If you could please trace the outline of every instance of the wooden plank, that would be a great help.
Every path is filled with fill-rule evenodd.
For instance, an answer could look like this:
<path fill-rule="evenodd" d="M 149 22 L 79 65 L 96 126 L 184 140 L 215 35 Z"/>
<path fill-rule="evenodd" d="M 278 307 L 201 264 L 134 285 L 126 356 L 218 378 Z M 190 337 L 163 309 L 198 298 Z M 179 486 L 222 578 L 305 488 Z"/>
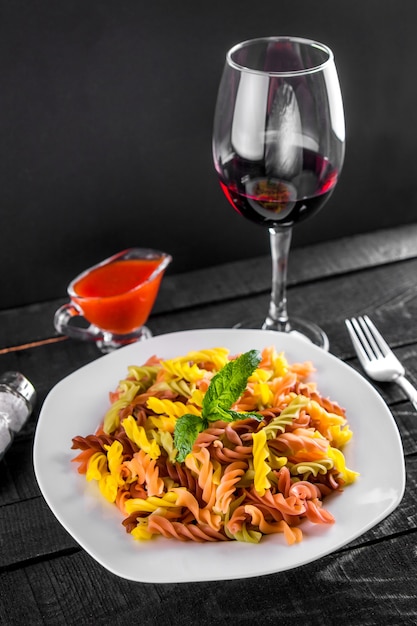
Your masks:
<path fill-rule="evenodd" d="M 133 622 L 147 625 L 162 624 L 219 624 L 244 623 L 287 624 L 298 623 L 310 626 L 341 623 L 345 626 L 364 624 L 413 624 L 416 616 L 417 590 L 413 583 L 417 576 L 417 562 L 414 555 L 415 535 L 401 535 L 394 538 L 330 555 L 310 564 L 286 572 L 248 579 L 217 582 L 160 585 L 136 583 L 118 578 L 105 570 L 82 551 L 59 558 L 32 564 L 7 576 L 0 576 L 0 622 L 5 623 L 26 623 L 56 626 L 72 623 L 87 624 L 121 624 Z"/>
<path fill-rule="evenodd" d="M 30 560 L 48 557 L 54 553 L 69 550 L 78 549 L 78 545 L 56 519 L 42 497 L 37 497 L 0 507 L 0 526 L 2 530 L 2 539 L 3 545 L 0 554 L 0 570 Z"/>
<path fill-rule="evenodd" d="M 0 571 L 0 593 L 1 597 L 0 608 L 0 624 L 7 626 L 17 626 L 25 624 L 30 624 L 34 626 L 45 623 L 33 590 L 28 580 L 25 570 L 21 569 L 2 573 Z"/>
<path fill-rule="evenodd" d="M 65 349 L 61 343 L 52 343 L 20 351 L 13 351 L 0 354 L 0 371 L 14 370 L 21 371 L 34 385 L 37 392 L 38 399 L 35 411 L 36 415 L 46 395 L 55 384 L 75 370 L 101 356 L 102 356 L 94 345 L 84 342 L 66 340 Z"/>
<path fill-rule="evenodd" d="M 33 432 L 31 436 L 17 436 L 5 456 L 1 463 L 0 478 L 0 507 L 25 500 L 29 500 L 40 496 L 40 491 L 35 476 L 33 466 Z"/>

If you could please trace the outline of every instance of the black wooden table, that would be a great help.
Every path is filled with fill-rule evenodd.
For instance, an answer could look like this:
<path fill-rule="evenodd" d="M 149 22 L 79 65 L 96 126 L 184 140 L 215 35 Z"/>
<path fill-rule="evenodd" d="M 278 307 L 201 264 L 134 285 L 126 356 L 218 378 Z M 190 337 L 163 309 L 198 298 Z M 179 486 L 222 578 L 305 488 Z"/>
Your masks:
<path fill-rule="evenodd" d="M 142 584 L 116 577 L 94 561 L 59 524 L 44 501 L 35 479 L 32 457 L 34 433 L 40 409 L 48 391 L 63 377 L 100 356 L 95 345 L 56 336 L 52 324 L 53 314 L 63 299 L 0 312 L 0 371 L 19 370 L 33 382 L 39 395 L 36 410 L 0 464 L 0 624 L 7 624 L 234 624 L 368 624 L 417 624 L 417 413 L 395 385 L 384 384 L 376 386 L 392 410 L 402 436 L 407 474 L 406 492 L 400 505 L 391 515 L 351 544 L 308 565 L 277 574 L 240 580 L 183 584 Z M 292 251 L 289 275 L 289 309 L 315 320 L 328 332 L 331 353 L 359 369 L 343 321 L 345 317 L 366 312 L 371 315 L 406 367 L 409 378 L 417 385 L 417 224 Z M 248 308 L 255 314 L 265 314 L 269 302 L 270 258 L 262 258 L 166 277 L 149 325 L 155 334 L 187 329 L 232 326 Z"/>

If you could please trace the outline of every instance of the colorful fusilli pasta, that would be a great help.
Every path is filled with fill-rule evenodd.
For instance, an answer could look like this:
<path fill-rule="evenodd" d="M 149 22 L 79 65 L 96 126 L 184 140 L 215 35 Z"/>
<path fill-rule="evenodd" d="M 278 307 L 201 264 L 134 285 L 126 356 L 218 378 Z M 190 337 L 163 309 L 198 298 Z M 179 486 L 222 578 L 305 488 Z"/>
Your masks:
<path fill-rule="evenodd" d="M 177 459 L 174 437 L 175 424 L 184 415 L 201 416 L 203 400 L 213 376 L 234 358 L 226 348 L 197 351 L 166 361 L 154 357 L 142 366 L 129 367 L 126 377 L 110 395 L 111 406 L 95 434 L 74 437 L 72 448 L 80 451 L 74 460 L 88 481 L 96 481 L 103 496 L 118 507 L 123 514 L 125 530 L 137 539 L 146 540 L 158 535 L 183 541 L 237 541 L 259 542 L 263 535 L 282 532 L 289 545 L 302 540 L 301 521 L 306 520 L 316 524 L 332 524 L 335 518 L 323 507 L 323 499 L 332 492 L 340 491 L 355 480 L 358 474 L 347 468 L 342 449 L 352 436 L 344 411 L 337 403 L 322 397 L 315 383 L 308 380 L 314 369 L 310 362 L 290 364 L 283 353 L 278 353 L 273 346 L 262 350 L 260 363 L 248 380 L 245 390 L 231 408 L 235 412 L 250 413 L 248 418 L 229 422 L 215 421 L 197 435 L 192 450 L 180 464 Z"/>

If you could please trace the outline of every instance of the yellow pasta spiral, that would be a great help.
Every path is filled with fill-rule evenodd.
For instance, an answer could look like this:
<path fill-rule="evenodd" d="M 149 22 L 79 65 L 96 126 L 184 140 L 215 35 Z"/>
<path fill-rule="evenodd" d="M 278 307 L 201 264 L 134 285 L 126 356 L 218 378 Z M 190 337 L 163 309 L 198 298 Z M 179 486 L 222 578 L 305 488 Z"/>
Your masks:
<path fill-rule="evenodd" d="M 339 425 L 329 426 L 330 440 L 335 448 L 342 448 L 349 442 L 352 437 L 352 431 L 348 425 L 342 426 Z"/>
<path fill-rule="evenodd" d="M 307 476 L 312 473 L 315 477 L 319 474 L 326 474 L 328 470 L 334 468 L 334 463 L 332 459 L 328 458 L 329 459 L 321 459 L 318 461 L 314 461 L 302 462 L 295 464 L 291 465 L 290 471 L 292 475 L 302 475 Z"/>
<path fill-rule="evenodd" d="M 267 440 L 265 430 L 263 429 L 253 434 L 253 450 L 254 480 L 254 486 L 256 491 L 262 496 L 271 485 L 267 477 L 270 471 L 270 467 L 266 461 L 269 455 L 268 448 L 266 442 Z"/>
<path fill-rule="evenodd" d="M 212 363 L 217 371 L 220 369 L 228 362 L 228 350 L 224 348 L 215 348 L 206 350 L 194 351 L 189 352 L 184 356 L 164 361 L 161 364 L 163 369 L 173 377 L 179 379 L 184 379 L 189 382 L 195 382 L 202 379 L 210 373 L 204 369 L 200 368 L 198 364 Z"/>
<path fill-rule="evenodd" d="M 248 383 L 259 383 L 268 381 L 271 377 L 272 376 L 272 372 L 268 370 L 257 368 L 253 373 L 248 379 Z"/>
<path fill-rule="evenodd" d="M 195 389 L 192 393 L 191 397 L 190 398 L 190 402 L 199 408 L 202 408 L 204 395 L 206 395 L 199 389 Z"/>
<path fill-rule="evenodd" d="M 104 446 L 107 451 L 107 460 L 110 473 L 116 480 L 118 486 L 123 484 L 124 482 L 120 475 L 120 468 L 122 463 L 123 457 L 123 446 L 119 441 L 115 440 L 110 446 Z"/>
<path fill-rule="evenodd" d="M 102 452 L 96 452 L 90 457 L 86 474 L 86 480 L 88 481 L 95 480 L 99 481 L 104 474 L 107 473 L 107 459 L 106 455 Z"/>
<path fill-rule="evenodd" d="M 253 388 L 257 406 L 258 409 L 261 409 L 269 405 L 271 405 L 274 397 L 274 394 L 267 383 L 263 382 L 255 383 Z"/>
<path fill-rule="evenodd" d="M 161 453 L 160 449 L 157 443 L 154 439 L 149 440 L 145 429 L 141 426 L 139 426 L 133 417 L 131 416 L 123 420 L 122 425 L 129 439 L 135 442 L 138 447 L 148 454 L 149 454 L 151 458 L 155 459 L 159 457 Z"/>
<path fill-rule="evenodd" d="M 191 351 L 184 357 L 196 363 L 212 363 L 215 367 L 218 370 L 225 366 L 228 361 L 229 350 L 223 347 L 217 347 L 217 348 L 195 351 Z"/>
<path fill-rule="evenodd" d="M 165 361 L 162 364 L 163 369 L 167 372 L 174 378 L 179 380 L 183 379 L 189 382 L 195 382 L 202 379 L 206 375 L 206 371 L 201 369 L 195 364 L 190 365 L 189 362 L 183 362 L 173 359 L 175 360 Z"/>
<path fill-rule="evenodd" d="M 142 519 L 138 518 L 136 527 L 131 531 L 131 535 L 137 540 L 150 540 L 152 537 L 152 533 L 147 530 L 148 525 L 147 518 Z"/>
<path fill-rule="evenodd" d="M 138 498 L 132 498 L 126 501 L 125 506 L 126 510 L 129 515 L 138 512 L 146 512 L 151 513 L 160 508 L 166 508 L 175 507 L 178 496 L 174 491 L 169 491 L 161 497 L 155 496 L 151 496 L 146 499 Z"/>
<path fill-rule="evenodd" d="M 147 430 L 152 430 L 152 432 L 160 432 L 158 431 L 174 433 L 174 431 L 177 418 L 173 416 L 170 417 L 162 415 L 158 416 L 156 415 L 152 415 L 148 417 L 146 425 Z"/>
<path fill-rule="evenodd" d="M 117 478 L 109 473 L 102 476 L 99 482 L 99 489 L 102 494 L 109 502 L 113 503 L 115 502 L 118 490 L 118 483 Z"/>
<path fill-rule="evenodd" d="M 347 468 L 345 458 L 342 452 L 335 448 L 329 447 L 328 455 L 334 462 L 334 467 L 338 470 L 346 485 L 353 483 L 360 474 Z"/>
<path fill-rule="evenodd" d="M 162 399 L 155 397 L 150 397 L 147 401 L 147 406 L 155 413 L 159 415 L 164 414 L 170 417 L 178 418 L 186 414 L 201 415 L 201 411 L 191 404 L 185 404 L 182 402 L 177 401 L 175 402 L 168 399 Z"/>
<path fill-rule="evenodd" d="M 288 372 L 289 368 L 288 362 L 283 352 L 278 353 L 274 348 L 271 354 L 271 358 L 273 369 L 273 373 L 274 377 L 279 377 L 284 376 Z"/>

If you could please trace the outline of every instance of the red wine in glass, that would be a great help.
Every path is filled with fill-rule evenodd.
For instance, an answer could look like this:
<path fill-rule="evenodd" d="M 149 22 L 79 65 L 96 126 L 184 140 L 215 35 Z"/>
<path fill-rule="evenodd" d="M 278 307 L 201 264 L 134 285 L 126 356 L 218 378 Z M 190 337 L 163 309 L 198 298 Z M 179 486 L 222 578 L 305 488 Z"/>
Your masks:
<path fill-rule="evenodd" d="M 235 210 L 244 217 L 260 225 L 268 227 L 290 226 L 312 216 L 319 211 L 330 196 L 337 182 L 338 174 L 326 158 L 309 150 L 303 149 L 303 167 L 299 175 L 292 182 L 267 177 L 261 165 L 257 168 L 236 156 L 223 168 L 219 177 L 221 188 Z"/>

